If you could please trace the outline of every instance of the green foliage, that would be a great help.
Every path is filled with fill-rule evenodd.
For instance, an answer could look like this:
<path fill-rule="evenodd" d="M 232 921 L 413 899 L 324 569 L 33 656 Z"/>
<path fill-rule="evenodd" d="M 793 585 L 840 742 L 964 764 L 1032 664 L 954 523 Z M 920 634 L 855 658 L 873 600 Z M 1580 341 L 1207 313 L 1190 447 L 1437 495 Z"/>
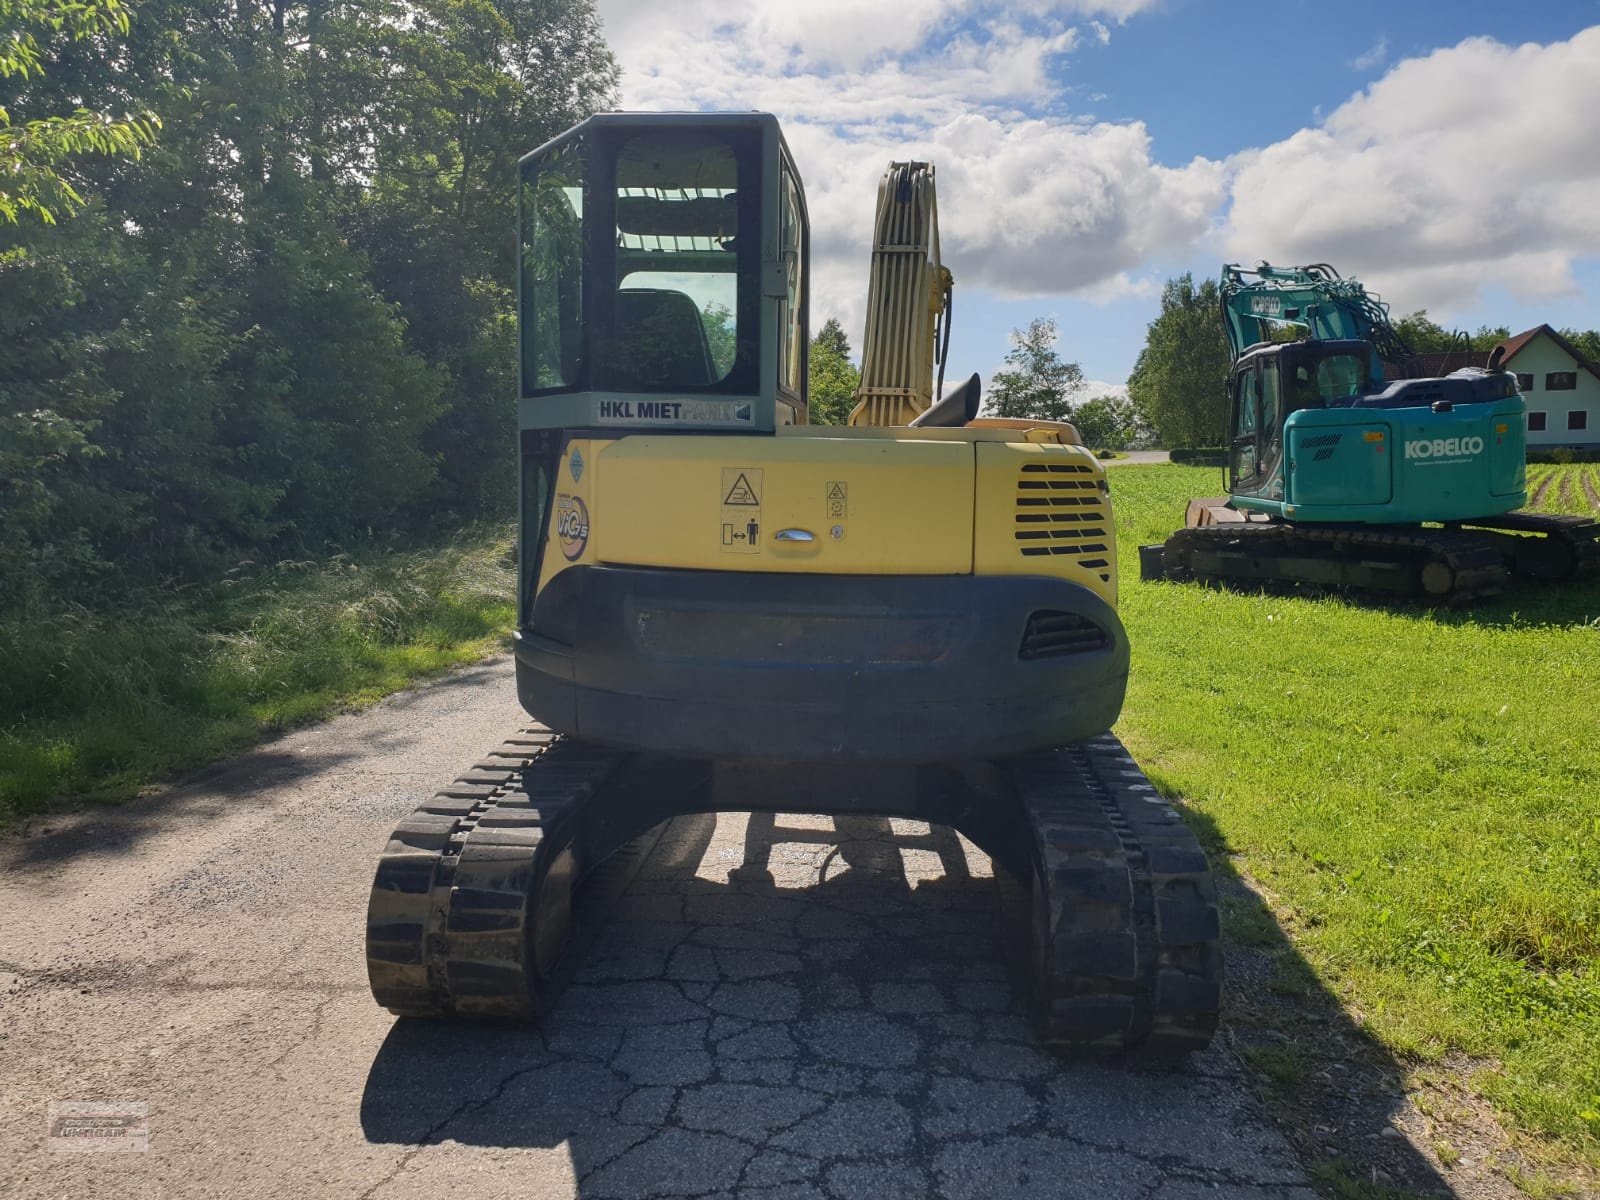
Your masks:
<path fill-rule="evenodd" d="M 1527 469 L 1528 508 L 1539 511 L 1589 517 L 1600 519 L 1600 465 L 1600 456 L 1590 456 L 1587 460 L 1566 464 L 1550 465 L 1530 463 Z"/>
<path fill-rule="evenodd" d="M 1221 447 L 1181 447 L 1172 449 L 1169 454 L 1170 461 L 1174 464 L 1204 466 L 1226 466 L 1229 455 L 1228 449 Z"/>
<path fill-rule="evenodd" d="M 221 582 L 178 601 L 160 590 L 125 598 L 122 610 L 101 614 L 75 605 L 32 618 L 0 621 L 0 821 L 36 810 L 57 794 L 120 800 L 155 779 L 205 763 L 257 740 L 261 735 L 350 704 L 377 698 L 419 677 L 476 658 L 498 643 L 513 617 L 509 529 L 486 529 L 440 549 L 282 562 L 271 568 L 232 572 Z"/>
<path fill-rule="evenodd" d="M 1360 607 L 1337 599 L 1242 594 L 1136 579 L 1137 545 L 1163 540 L 1180 522 L 1187 498 L 1216 491 L 1214 468 L 1117 467 L 1112 482 L 1117 501 L 1123 613 L 1133 646 L 1129 698 L 1117 731 L 1163 792 L 1182 795 L 1221 832 L 1229 851 L 1268 896 L 1300 954 L 1388 1048 L 1404 1060 L 1471 1059 L 1485 1062 L 1463 1082 L 1490 1101 L 1513 1130 L 1546 1136 L 1554 1152 L 1600 1161 L 1600 761 L 1600 709 L 1593 703 L 1593 666 L 1600 649 L 1600 580 L 1518 589 L 1460 612 Z"/>
<path fill-rule="evenodd" d="M 837 319 L 830 317 L 812 340 L 809 350 L 808 373 L 809 423 L 823 425 L 844 425 L 855 404 L 854 394 L 860 380 L 860 372 L 851 362 L 849 341 Z"/>
<path fill-rule="evenodd" d="M 138 157 L 142 147 L 151 144 L 161 121 L 152 114 L 119 119 L 80 107 L 67 115 L 37 116 L 15 124 L 7 106 L 0 97 L 0 223 L 15 223 L 24 212 L 32 212 L 45 223 L 54 223 L 57 212 L 71 214 L 83 207 L 84 199 L 64 174 L 70 161 L 85 154 Z M 116 0 L 0 0 L 0 80 L 22 86 L 44 74 L 39 36 L 56 36 L 79 40 L 128 32 L 128 10 Z"/>
<path fill-rule="evenodd" d="M 143 0 L 124 37 L 118 5 L 60 6 L 0 0 L 0 23 L 28 65 L 0 81 L 0 101 L 20 124 L 79 106 L 96 113 L 152 111 L 163 133 L 141 156 L 75 160 L 70 183 L 86 201 L 72 221 L 0 226 L 0 614 L 117 605 L 127 591 L 164 583 L 201 587 L 240 561 L 316 554 L 509 512 L 514 501 L 515 342 L 513 221 L 516 157 L 612 99 L 616 73 L 589 0 L 383 0 L 361 5 L 312 2 L 215 6 L 194 0 Z M 69 22 L 19 44 L 16 19 L 44 10 L 119 13 L 84 36 Z"/>
<path fill-rule="evenodd" d="M 1059 333 L 1053 318 L 1037 318 L 1024 330 L 1013 330 L 1010 348 L 1005 359 L 1007 369 L 996 372 L 989 385 L 986 407 L 992 416 L 1070 421 L 1074 397 L 1085 387 L 1079 364 L 1062 361 L 1054 347 Z"/>
<path fill-rule="evenodd" d="M 1220 317 L 1218 284 L 1208 279 L 1196 287 L 1191 274 L 1186 273 L 1164 285 L 1160 315 L 1149 325 L 1147 339 L 1128 382 L 1130 399 L 1145 421 L 1153 428 L 1162 445 L 1171 448 L 1220 444 L 1224 439 L 1226 419 L 1226 381 L 1231 359 Z"/>
<path fill-rule="evenodd" d="M 725 306 L 712 300 L 700 314 L 713 364 L 718 376 L 724 376 L 731 370 L 736 354 L 737 333 L 731 319 L 734 313 Z"/>
<path fill-rule="evenodd" d="M 1573 347 L 1583 357 L 1591 364 L 1600 364 L 1600 331 L 1590 330 L 1564 329 L 1560 333 Z"/>
<path fill-rule="evenodd" d="M 1426 310 L 1418 310 L 1395 321 L 1393 327 L 1414 353 L 1445 352 L 1455 350 L 1488 351 L 1512 334 L 1507 327 L 1492 328 L 1487 326 L 1482 327 L 1475 333 L 1445 330 L 1427 316 Z"/>
<path fill-rule="evenodd" d="M 1087 445 L 1091 447 L 1121 450 L 1128 449 L 1141 443 L 1150 436 L 1150 432 L 1141 422 L 1137 411 L 1129 398 L 1106 395 L 1091 399 L 1075 406 L 1071 411 L 1070 419 Z"/>

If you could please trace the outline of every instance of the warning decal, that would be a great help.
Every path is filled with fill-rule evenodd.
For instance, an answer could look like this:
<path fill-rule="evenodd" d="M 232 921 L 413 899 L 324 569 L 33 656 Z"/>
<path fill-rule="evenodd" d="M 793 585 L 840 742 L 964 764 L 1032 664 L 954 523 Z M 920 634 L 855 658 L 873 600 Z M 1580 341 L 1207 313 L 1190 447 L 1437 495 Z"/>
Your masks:
<path fill-rule="evenodd" d="M 760 552 L 761 518 L 761 498 L 763 491 L 763 470 L 758 468 L 723 467 L 721 471 L 720 548 L 725 553 L 755 554 Z"/>
<path fill-rule="evenodd" d="M 826 494 L 827 514 L 830 520 L 842 519 L 848 516 L 848 486 L 846 481 L 829 481 L 826 485 Z"/>
<path fill-rule="evenodd" d="M 749 472 L 739 470 L 732 485 L 728 489 L 723 501 L 723 505 L 760 507 L 759 495 L 749 480 Z M 725 481 L 730 472 L 726 468 L 723 473 Z M 758 478 L 760 473 L 755 472 Z"/>

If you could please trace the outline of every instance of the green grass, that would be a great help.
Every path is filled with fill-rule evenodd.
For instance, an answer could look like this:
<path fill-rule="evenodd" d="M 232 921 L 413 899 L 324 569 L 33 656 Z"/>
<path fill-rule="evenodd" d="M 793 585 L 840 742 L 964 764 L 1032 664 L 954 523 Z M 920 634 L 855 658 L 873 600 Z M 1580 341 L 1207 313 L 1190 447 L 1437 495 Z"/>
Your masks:
<path fill-rule="evenodd" d="M 250 572 L 198 595 L 151 597 L 114 612 L 72 611 L 0 624 L 0 822 L 41 809 L 58 796 L 117 801 L 160 778 L 207 763 L 257 741 L 265 734 L 380 697 L 424 676 L 479 657 L 499 642 L 513 617 L 514 569 L 509 563 L 509 531 L 476 532 L 445 548 L 309 562 L 288 562 Z"/>
<path fill-rule="evenodd" d="M 1528 507 L 1541 511 L 1588 516 L 1600 516 L 1600 464 L 1530 464 L 1527 469 Z"/>
<path fill-rule="evenodd" d="M 1600 583 L 1516 592 L 1467 612 L 1366 608 L 1336 599 L 1251 595 L 1137 581 L 1137 545 L 1161 540 L 1181 523 L 1186 498 L 1220 491 L 1214 469 L 1161 466 L 1121 468 L 1111 479 L 1120 525 L 1122 608 L 1134 647 L 1130 692 L 1119 732 L 1162 790 L 1186 797 L 1217 826 L 1228 847 L 1275 898 L 1277 916 L 1318 976 L 1383 1043 L 1413 1063 L 1460 1052 L 1488 1063 L 1470 1081 L 1512 1128 L 1550 1138 L 1590 1163 L 1600 1162 L 1600 636 Z"/>

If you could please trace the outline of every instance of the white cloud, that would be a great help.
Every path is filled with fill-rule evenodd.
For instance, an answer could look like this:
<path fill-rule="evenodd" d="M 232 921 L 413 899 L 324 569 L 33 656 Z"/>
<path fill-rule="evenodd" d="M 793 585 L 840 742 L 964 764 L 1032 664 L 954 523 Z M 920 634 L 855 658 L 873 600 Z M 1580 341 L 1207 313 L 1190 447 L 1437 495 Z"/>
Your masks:
<path fill-rule="evenodd" d="M 1480 289 L 1493 284 L 1534 300 L 1573 291 L 1575 262 L 1600 255 L 1600 149 L 1589 115 L 1600 112 L 1600 26 L 1558 44 L 1511 46 L 1480 38 L 1402 62 L 1311 126 L 1264 148 L 1169 166 L 1156 161 L 1144 123 L 1093 121 L 1068 109 L 1073 56 L 1097 52 L 1115 25 L 1161 0 L 903 0 L 891 6 L 820 0 L 801 6 L 769 0 L 728 0 L 712 14 L 687 0 L 600 0 L 600 10 L 622 66 L 624 106 L 642 110 L 764 110 L 779 115 L 805 181 L 813 225 L 813 313 L 840 316 L 853 340 L 860 340 L 876 182 L 890 159 L 923 158 L 937 164 L 944 253 L 961 289 L 982 289 L 1000 298 L 1074 296 L 1100 303 L 1154 292 L 1154 280 L 1200 258 L 1330 263 L 1384 292 L 1400 311 L 1426 306 L 1439 317 L 1471 307 Z M 1390 52 L 1382 38 L 1352 66 L 1378 66 Z"/>
<path fill-rule="evenodd" d="M 1398 64 L 1382 78 L 1335 110 L 1320 126 L 1233 159 L 1232 207 L 1223 241 L 1231 258 L 1288 262 L 1326 261 L 1378 288 L 1401 312 L 1423 306 L 1442 314 L 1470 307 L 1480 289 L 1496 283 L 1529 300 L 1572 294 L 1574 261 L 1600 255 L 1600 148 L 1590 115 L 1600 111 L 1600 32 L 1599 25 L 1560 43 L 1511 47 L 1481 37 Z"/>
<path fill-rule="evenodd" d="M 1383 64 L 1388 59 L 1389 45 L 1387 36 L 1380 36 L 1379 40 L 1367 51 L 1350 61 L 1349 65 L 1352 69 L 1362 72 L 1369 71 Z"/>
<path fill-rule="evenodd" d="M 1080 394 L 1080 398 L 1085 400 L 1108 396 L 1112 396 L 1122 399 L 1126 399 L 1128 395 L 1128 386 L 1126 382 L 1114 383 L 1091 379 L 1085 381 L 1084 389 Z"/>
<path fill-rule="evenodd" d="M 1154 162 L 1144 125 L 1085 122 L 1056 112 L 1064 91 L 1057 78 L 1071 53 L 1111 36 L 1101 20 L 1075 26 L 1073 18 L 1125 19 L 1158 0 L 1028 0 L 1003 6 L 962 0 L 906 0 L 891 6 L 861 6 L 853 0 L 815 0 L 806 6 L 739 0 L 718 9 L 717 25 L 707 27 L 687 0 L 602 0 L 607 34 L 623 66 L 624 106 L 644 110 L 763 110 L 779 115 L 805 182 L 813 229 L 813 313 L 839 315 L 856 340 L 864 309 L 871 224 L 878 180 L 889 160 L 919 158 L 937 164 L 943 253 L 961 288 L 982 286 L 1000 297 L 1077 294 L 1109 299 L 1142 289 L 1129 276 L 1154 253 L 1188 246 L 1207 231 L 1226 193 L 1223 167 L 1204 158 L 1174 169 Z"/>

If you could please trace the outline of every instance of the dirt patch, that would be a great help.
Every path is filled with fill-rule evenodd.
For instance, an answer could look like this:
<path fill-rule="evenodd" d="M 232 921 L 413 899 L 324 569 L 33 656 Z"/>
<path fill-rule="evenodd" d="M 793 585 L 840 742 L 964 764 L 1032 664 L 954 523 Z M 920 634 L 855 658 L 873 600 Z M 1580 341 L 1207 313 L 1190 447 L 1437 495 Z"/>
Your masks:
<path fill-rule="evenodd" d="M 1574 481 L 1574 475 L 1570 473 L 1563 473 L 1560 478 L 1560 482 L 1558 494 L 1558 503 L 1563 511 L 1571 510 L 1576 500 Z"/>

